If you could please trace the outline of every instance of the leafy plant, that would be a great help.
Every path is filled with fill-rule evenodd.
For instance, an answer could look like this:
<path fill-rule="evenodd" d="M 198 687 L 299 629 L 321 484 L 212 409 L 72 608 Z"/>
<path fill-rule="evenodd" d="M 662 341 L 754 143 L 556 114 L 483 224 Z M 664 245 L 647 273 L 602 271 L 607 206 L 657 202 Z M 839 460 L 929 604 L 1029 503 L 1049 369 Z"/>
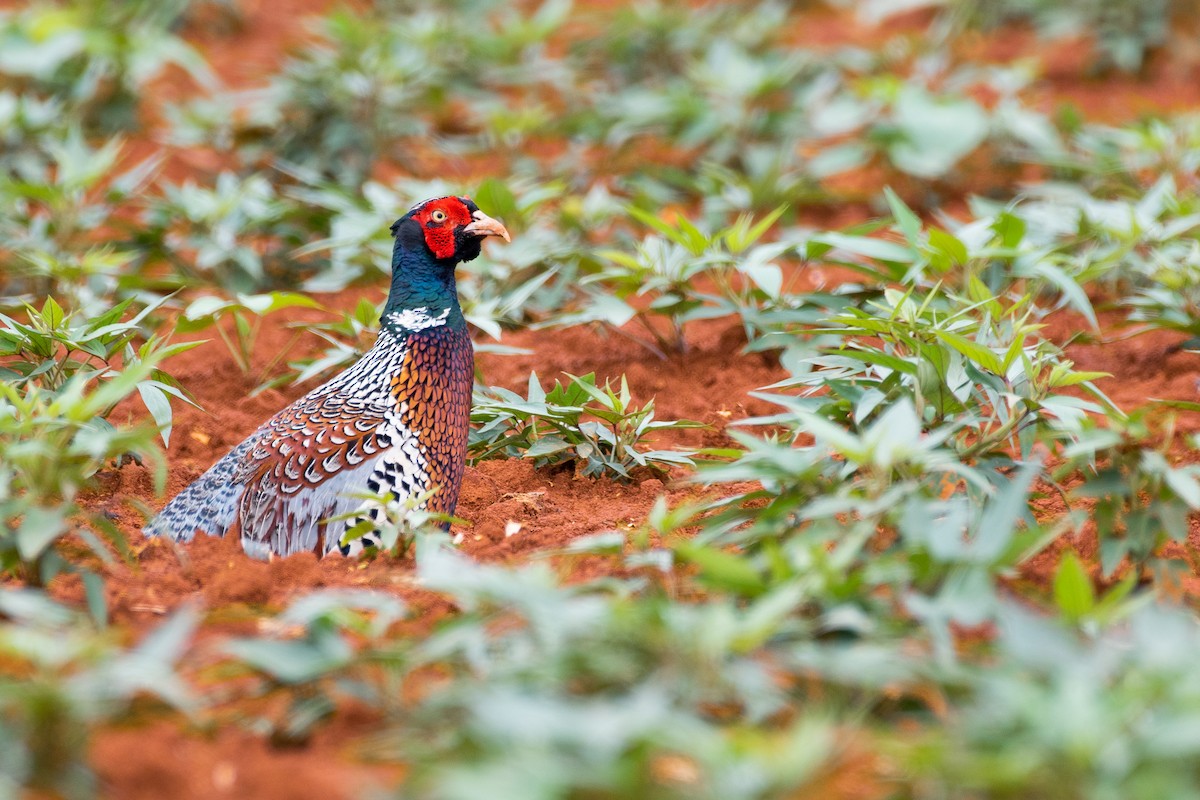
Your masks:
<path fill-rule="evenodd" d="M 316 271 L 316 266 L 298 259 L 294 251 L 306 242 L 310 229 L 320 222 L 308 219 L 304 209 L 277 189 L 266 177 L 256 174 L 242 177 L 230 172 L 221 172 L 211 187 L 188 182 L 181 185 L 160 184 L 162 195 L 148 199 L 143 218 L 148 228 L 144 235 L 181 275 L 193 281 L 202 277 L 228 289 L 247 291 L 279 285 L 295 285 L 298 277 Z"/>
<path fill-rule="evenodd" d="M 996 575 L 1011 570 L 1073 524 L 1071 518 L 1037 523 L 1029 509 L 1031 486 L 1045 472 L 1033 448 L 1038 443 L 1054 448 L 1083 436 L 1086 412 L 1102 413 L 1112 406 L 1090 382 L 1100 375 L 1074 371 L 1056 347 L 1041 339 L 1030 320 L 1029 295 L 1010 301 L 992 296 L 974 279 L 971 297 L 958 297 L 937 286 L 930 291 L 885 289 L 881 300 L 850 308 L 819 333 L 840 339 L 840 344 L 815 347 L 817 354 L 793 362 L 794 376 L 772 388 L 801 387 L 800 395 L 759 394 L 783 406 L 781 414 L 744 421 L 767 429 L 763 435 L 732 434 L 744 449 L 715 454 L 736 457 L 731 463 L 705 465 L 698 478 L 708 483 L 761 484 L 714 504 L 697 543 L 679 542 L 676 554 L 698 566 L 701 578 L 717 588 L 757 597 L 784 576 L 803 576 L 819 609 L 847 602 L 868 610 L 905 596 L 911 611 L 927 624 L 943 656 L 951 646 L 948 624 L 978 625 L 996 611 Z M 734 543 L 748 550 L 748 556 L 734 556 L 712 546 Z M 1072 395 L 1081 388 L 1099 402 L 1088 403 Z"/>
<path fill-rule="evenodd" d="M 74 534 L 86 550 L 105 562 L 112 557 L 95 530 L 124 553 L 125 536 L 100 509 L 84 509 L 77 500 L 81 489 L 94 485 L 93 477 L 109 462 L 130 456 L 151 466 L 158 491 L 164 489 L 167 468 L 154 441 L 156 431 L 149 426 L 115 427 L 102 420 L 101 413 L 126 397 L 153 372 L 155 358 L 131 366 L 114 378 L 89 391 L 87 378 L 77 375 L 53 393 L 29 383 L 22 388 L 0 381 L 0 566 L 7 574 L 15 574 L 33 583 L 44 583 L 59 573 L 82 571 L 94 615 L 103 619 L 103 587 L 87 568 L 80 569 L 68 554 L 76 548 L 68 534 Z"/>
<path fill-rule="evenodd" d="M 760 486 L 712 504 L 696 542 L 680 541 L 673 546 L 678 557 L 697 566 L 700 579 L 713 588 L 749 597 L 762 596 L 783 580 L 801 586 L 813 615 L 830 614 L 845 607 L 850 635 L 859 631 L 858 622 L 893 632 L 912 623 L 885 610 L 900 600 L 931 634 L 940 658 L 952 657 L 951 624 L 974 626 L 988 621 L 995 612 L 998 595 L 997 577 L 1016 567 L 1058 535 L 1066 525 L 1039 524 L 1030 518 L 1028 495 L 1042 464 L 1032 460 L 1005 472 L 984 465 L 968 467 L 946 443 L 954 428 L 943 427 L 924 434 L 912 404 L 902 399 L 862 430 L 851 431 L 810 414 L 798 414 L 798 424 L 810 425 L 811 445 L 788 444 L 774 439 L 734 434 L 745 450 L 731 463 L 709 466 L 698 476 L 706 482 L 756 483 Z M 744 555 L 725 551 L 730 543 L 741 547 Z"/>
<path fill-rule="evenodd" d="M 318 376 L 331 373 L 335 370 L 344 369 L 360 359 L 377 339 L 382 311 L 380 305 L 362 298 L 351 311 L 343 312 L 339 318 L 331 322 L 304 325 L 304 329 L 330 344 L 324 351 L 312 358 L 288 363 L 298 373 L 291 379 L 296 383 L 302 383 Z M 280 377 L 277 381 L 285 381 L 287 377 Z"/>
<path fill-rule="evenodd" d="M 422 537 L 444 538 L 451 522 L 463 522 L 456 518 L 445 514 L 427 511 L 424 507 L 437 490 L 432 490 L 401 500 L 388 493 L 377 495 L 366 493 L 358 496 L 364 501 L 364 509 L 349 512 L 343 516 L 331 518 L 331 522 L 350 520 L 356 522 L 348 528 L 341 538 L 340 544 L 348 546 L 364 535 L 373 534 L 372 540 L 377 542 L 376 550 L 401 559 L 410 552 Z"/>
<path fill-rule="evenodd" d="M 1060 561 L 1054 577 L 1053 590 L 1055 603 L 1064 620 L 1093 628 L 1121 619 L 1131 611 L 1136 601 L 1130 601 L 1131 593 L 1137 584 L 1137 575 L 1132 571 L 1105 593 L 1098 593 L 1083 563 L 1072 551 L 1065 551 Z"/>
<path fill-rule="evenodd" d="M 887 99 L 888 110 L 884 119 L 872 133 L 892 163 L 903 172 L 930 180 L 946 174 L 960 161 L 981 146 L 988 137 L 990 125 L 989 115 L 982 106 L 968 97 L 938 96 L 918 85 L 906 84 L 892 88 L 883 82 L 891 95 Z"/>
<path fill-rule="evenodd" d="M 34 791 L 75 800 L 96 796 L 99 786 L 90 764 L 89 746 L 92 732 L 99 726 L 125 720 L 132 704 L 138 698 L 153 697 L 174 709 L 190 713 L 200 706 L 195 693 L 176 670 L 176 663 L 183 653 L 200 619 L 194 608 L 185 606 L 133 647 L 125 647 L 109 633 L 99 633 L 77 613 L 34 591 L 8 588 L 0 599 L 0 651 L 4 662 L 0 674 L 0 738 L 6 755 L 0 762 L 0 782 L 11 792 Z"/>
<path fill-rule="evenodd" d="M 793 700 L 757 658 L 772 648 L 762 635 L 763 626 L 779 625 L 795 633 L 787 619 L 792 596 L 740 606 L 727 602 L 694 605 L 673 602 L 656 590 L 629 596 L 630 582 L 615 578 L 581 585 L 561 585 L 543 563 L 518 569 L 476 563 L 445 547 L 432 547 L 417 554 L 421 584 L 444 595 L 465 612 L 457 624 L 444 626 L 406 653 L 408 668 L 432 667 L 447 679 L 393 719 L 372 745 L 376 757 L 403 758 L 413 767 L 404 776 L 401 792 L 459 798 L 474 796 L 487 787 L 504 794 L 549 797 L 585 791 L 596 797 L 683 797 L 764 798 L 809 786 L 840 756 L 833 732 L 822 714 L 790 715 Z"/>
<path fill-rule="evenodd" d="M 1074 125 L 1064 124 L 1065 141 L 1058 136 L 1039 143 L 1032 142 L 1022 158 L 1051 167 L 1057 181 L 1077 183 L 1096 196 L 1108 198 L 1141 194 L 1164 178 L 1170 178 L 1177 187 L 1193 188 L 1195 167 L 1200 155 L 1200 118 L 1190 114 L 1178 114 L 1163 118 L 1154 117 L 1120 125 L 1106 125 L 1080 121 Z"/>
<path fill-rule="evenodd" d="M 1094 523 L 1099 544 L 1099 556 L 1102 576 L 1109 577 L 1121 568 L 1127 558 L 1138 568 L 1158 554 L 1167 541 L 1186 542 L 1190 528 L 1189 517 L 1200 509 L 1200 469 L 1196 465 L 1179 463 L 1169 455 L 1172 437 L 1169 425 L 1161 444 L 1153 444 L 1150 410 L 1142 410 L 1125 418 L 1109 419 L 1104 427 L 1090 423 L 1064 452 L 1064 462 L 1054 473 L 1060 481 L 1078 472 L 1085 478 L 1072 492 L 1074 496 L 1095 502 L 1088 517 Z M 1196 410 L 1197 404 L 1175 403 L 1178 408 Z"/>
<path fill-rule="evenodd" d="M 238 294 L 233 300 L 214 296 L 203 296 L 192 301 L 176 324 L 176 330 L 185 333 L 214 328 L 242 373 L 249 373 L 252 368 L 252 357 L 263 318 L 272 313 L 289 308 L 321 308 L 320 304 L 306 295 L 289 292 L 273 292 L 265 294 L 250 295 Z M 284 357 L 289 348 L 285 345 L 262 370 L 265 375 Z M 230 319 L 229 331 L 224 323 Z"/>
<path fill-rule="evenodd" d="M 977 291 L 972 299 L 934 292 L 922 297 L 911 291 L 887 290 L 881 303 L 871 302 L 866 310 L 853 309 L 831 320 L 839 326 L 822 331 L 845 338 L 842 345 L 806 361 L 811 369 L 784 384 L 806 387 L 805 398 L 781 403 L 856 428 L 883 413 L 900 397 L 910 397 L 918 417 L 932 429 L 947 424 L 963 460 L 1002 455 L 1010 447 L 1027 457 L 1035 440 L 1052 440 L 1077 427 L 1085 411 L 1101 412 L 1110 403 L 1091 382 L 1105 373 L 1076 372 L 1057 347 L 1037 336 L 1038 325 L 1031 323 L 1028 295 L 1011 304 Z M 1104 405 L 1084 402 L 1062 392 L 1073 385 L 1085 390 Z"/>
<path fill-rule="evenodd" d="M 129 295 L 136 289 L 162 284 L 136 272 L 141 260 L 132 234 L 123 242 L 119 233 L 129 227 L 118 210 L 142 193 L 158 167 L 160 159 L 154 155 L 115 174 L 123 149 L 119 140 L 110 140 L 96 147 L 86 141 L 78 129 L 70 129 L 41 140 L 27 158 L 15 158 L 0 165 L 0 200 L 9 211 L 0 220 L 0 263 L 12 281 L 1 284 L 9 296 L 25 292 L 26 298 L 48 294 L 69 298 L 74 306 L 93 313 L 107 307 L 114 295 Z M 112 231 L 103 243 L 98 242 L 94 231 L 107 227 Z"/>
<path fill-rule="evenodd" d="M 581 312 L 560 317 L 555 324 L 569 324 L 594 320 L 638 342 L 661 358 L 686 352 L 685 325 L 691 321 L 756 309 L 779 298 L 783 289 L 783 272 L 774 260 L 790 249 L 790 243 L 758 243 L 785 210 L 781 207 L 755 223 L 749 215 L 741 215 L 733 224 L 708 234 L 682 216 L 668 221 L 631 206 L 628 214 L 658 233 L 645 239 L 633 254 L 609 249 L 600 255 L 609 264 L 584 277 L 585 305 Z M 650 340 L 624 331 L 621 327 L 631 320 L 638 320 Z M 669 329 L 664 333 L 648 319 L 649 314 L 665 316 Z M 638 298 L 649 298 L 645 312 L 640 313 L 629 301 Z M 716 294 L 703 291 L 703 282 L 712 282 Z"/>
<path fill-rule="evenodd" d="M 181 68 L 202 86 L 215 87 L 215 78 L 203 59 L 191 46 L 168 31 L 169 19 L 155 13 L 152 3 L 125 3 L 116 8 L 99 0 L 79 0 L 69 3 L 39 3 L 0 15 L 0 72 L 17 85 L 57 99 L 78 120 L 91 129 L 102 131 L 127 130 L 138 127 L 138 101 L 146 84 L 170 64 Z"/>
<path fill-rule="evenodd" d="M 568 375 L 570 382 L 564 386 L 558 382 L 548 391 L 543 388 L 535 373 L 530 374 L 527 397 L 496 387 L 477 390 L 473 401 L 470 457 L 476 461 L 499 456 L 529 458 L 538 466 L 574 463 L 582 474 L 592 477 L 608 474 L 630 480 L 632 468 L 645 467 L 663 472 L 665 465 L 692 464 L 688 453 L 675 450 L 645 450 L 643 439 L 653 431 L 701 426 L 691 421 L 656 421 L 653 400 L 640 408 L 633 405 L 627 382 L 622 375 L 619 390 L 614 391 L 608 381 L 603 388 L 596 386 L 594 373 L 579 377 Z"/>
<path fill-rule="evenodd" d="M 147 317 L 161 306 L 162 300 L 147 306 L 130 319 L 122 321 L 133 300 L 125 300 L 97 317 L 87 318 L 75 311 L 68 313 L 51 297 L 47 297 L 40 310 L 26 305 L 26 323 L 0 314 L 0 379 L 16 388 L 36 388 L 51 398 L 74 379 L 82 387 L 91 382 L 109 383 L 133 368 L 141 377 L 134 383 L 142 401 L 159 428 L 164 444 L 168 444 L 172 426 L 171 397 L 196 405 L 175 378 L 156 366 L 160 361 L 198 346 L 199 342 L 169 344 L 155 336 L 146 337 L 142 325 Z M 96 409 L 96 424 L 104 426 L 124 394 L 110 396 L 110 402 Z M 135 350 L 133 343 L 144 338 L 143 344 Z"/>
<path fill-rule="evenodd" d="M 121 321 L 132 301 L 125 301 L 92 320 L 66 313 L 52 297 L 38 310 L 28 306 L 25 323 L 0 314 L 0 545 L 0 570 L 33 583 L 43 583 L 63 572 L 81 572 L 93 614 L 102 620 L 104 612 L 103 588 L 96 574 L 69 557 L 79 540 L 87 552 L 106 562 L 112 555 L 97 533 L 125 554 L 125 537 L 101 508 L 86 508 L 77 500 L 81 490 L 94 486 L 94 476 L 110 462 L 123 463 L 128 457 L 152 467 L 157 489 L 163 491 L 167 467 L 154 441 L 157 434 L 168 443 L 172 420 L 171 397 L 192 403 L 173 378 L 157 366 L 163 359 L 194 347 L 196 343 L 170 345 L 151 336 L 136 350 L 132 342 L 144 336 L 140 324 L 158 305 L 150 305 L 129 320 Z M 116 407 L 136 391 L 156 424 L 124 426 L 108 421 Z"/>
<path fill-rule="evenodd" d="M 992 27 L 1015 20 L 1031 21 L 1043 37 L 1050 38 L 1089 35 L 1093 38 L 1097 52 L 1096 68 L 1100 70 L 1115 68 L 1126 71 L 1139 71 L 1150 53 L 1166 44 L 1169 37 L 1171 15 L 1181 11 L 1186 4 L 1173 0 L 1153 0 L 1149 2 L 1084 0 L 1070 0 L 1066 2 L 1048 2 L 1044 0 L 1005 0 L 1001 2 L 982 2 L 978 0 L 958 0 L 947 4 L 953 9 L 959 21 L 973 26 Z"/>
<path fill-rule="evenodd" d="M 523 16 L 489 0 L 476 0 L 455 13 L 446 7 L 391 9 L 391 13 L 336 11 L 317 21 L 313 31 L 315 41 L 298 50 L 264 91 L 248 92 L 234 98 L 233 108 L 218 106 L 181 114 L 188 136 L 236 142 L 252 168 L 264 166 L 259 159 L 281 158 L 288 163 L 311 169 L 344 188 L 358 187 L 367 179 L 376 160 L 390 160 L 417 171 L 433 144 L 434 153 L 447 149 L 441 138 L 480 138 L 486 147 L 503 143 L 482 134 L 481 127 L 490 118 L 496 120 L 497 104 L 486 102 L 491 90 L 508 85 L 542 84 L 554 70 L 540 56 L 539 44 L 566 20 L 566 4 L 547 1 L 533 14 Z M 458 23 L 468 15 L 478 24 L 466 27 Z M 250 124 L 239 127 L 235 121 L 249 117 Z M 470 111 L 478 105 L 478 120 Z M 454 102 L 469 97 L 474 103 Z"/>
<path fill-rule="evenodd" d="M 961 673 L 955 683 L 970 688 L 952 716 L 913 739 L 890 736 L 885 749 L 912 769 L 911 790 L 925 793 L 963 792 L 992 797 L 1148 797 L 1186 794 L 1195 788 L 1194 742 L 1181 736 L 1162 737 L 1163 730 L 1188 731 L 1197 720 L 1197 689 L 1188 664 L 1188 647 L 1197 640 L 1195 618 L 1179 609 L 1144 604 L 1123 623 L 1093 636 L 1078 636 L 1057 622 L 1008 604 L 1000 618 L 993 662 Z"/>
<path fill-rule="evenodd" d="M 294 745 L 306 742 L 316 726 L 328 718 L 335 709 L 334 700 L 340 696 L 371 697 L 383 705 L 393 702 L 387 674 L 382 681 L 374 666 L 381 660 L 377 641 L 394 622 L 406 616 L 405 604 L 391 595 L 367 590 L 346 590 L 309 593 L 276 618 L 266 636 L 230 639 L 221 648 L 239 667 L 259 678 L 244 695 L 250 702 L 267 707 L 251 719 L 278 745 Z M 270 710 L 269 700 L 281 697 L 287 700 L 282 711 Z M 359 644 L 364 637 L 370 644 L 364 647 Z"/>

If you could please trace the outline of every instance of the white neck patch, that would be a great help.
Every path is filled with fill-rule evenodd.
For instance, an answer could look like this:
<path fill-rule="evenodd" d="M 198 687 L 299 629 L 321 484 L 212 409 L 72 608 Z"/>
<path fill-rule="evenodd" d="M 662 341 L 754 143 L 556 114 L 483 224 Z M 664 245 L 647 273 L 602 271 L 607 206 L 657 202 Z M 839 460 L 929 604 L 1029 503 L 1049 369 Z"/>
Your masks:
<path fill-rule="evenodd" d="M 388 316 L 388 321 L 397 326 L 412 331 L 417 331 L 429 328 L 445 325 L 447 321 L 450 309 L 446 308 L 437 316 L 429 315 L 427 306 L 418 308 L 404 309 L 398 312 L 391 312 Z"/>

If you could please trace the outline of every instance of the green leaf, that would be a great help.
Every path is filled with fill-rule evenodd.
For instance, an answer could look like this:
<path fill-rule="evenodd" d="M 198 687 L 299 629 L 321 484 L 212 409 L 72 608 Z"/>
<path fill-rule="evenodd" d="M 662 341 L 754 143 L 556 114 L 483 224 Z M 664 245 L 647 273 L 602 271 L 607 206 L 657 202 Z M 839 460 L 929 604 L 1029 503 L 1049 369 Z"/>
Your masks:
<path fill-rule="evenodd" d="M 24 562 L 33 562 L 61 535 L 67 531 L 66 515 L 70 509 L 65 505 L 51 507 L 40 507 L 36 506 L 27 508 L 16 534 L 16 541 L 18 553 Z"/>
<path fill-rule="evenodd" d="M 87 607 L 90 615 L 97 627 L 103 627 L 107 624 L 108 616 L 108 610 L 103 577 L 93 572 L 85 570 L 81 572 L 80 576 L 84 589 Z"/>
<path fill-rule="evenodd" d="M 1015 249 L 1020 245 L 1024 238 L 1027 226 L 1024 220 L 1009 211 L 1002 211 L 993 221 L 991 228 L 996 235 L 1001 246 L 1006 249 Z"/>
<path fill-rule="evenodd" d="M 908 360 L 876 350 L 839 349 L 832 351 L 839 357 L 852 359 L 884 367 L 891 370 L 913 375 L 917 373 L 917 366 Z"/>
<path fill-rule="evenodd" d="M 723 233 L 725 244 L 732 253 L 740 253 L 753 244 L 780 218 L 787 208 L 786 204 L 776 208 L 757 223 L 752 223 L 752 217 L 748 214 L 740 215 L 736 222 Z"/>
<path fill-rule="evenodd" d="M 60 326 L 63 321 L 65 314 L 61 306 L 55 301 L 53 297 L 47 297 L 41 311 L 41 317 L 50 330 L 55 330 Z"/>
<path fill-rule="evenodd" d="M 678 241 L 679 233 L 676 229 L 666 222 L 649 212 L 632 205 L 626 209 L 630 216 L 645 225 L 653 229 L 667 238 L 673 241 Z"/>
<path fill-rule="evenodd" d="M 966 246 L 960 239 L 938 228 L 930 228 L 929 233 L 929 243 L 931 248 L 945 257 L 949 262 L 947 267 L 960 266 L 967 264 L 969 256 Z"/>
<path fill-rule="evenodd" d="M 167 394 L 153 381 L 143 381 L 136 386 L 143 402 L 154 420 L 162 438 L 164 446 L 169 446 L 169 439 L 172 431 L 173 413 Z"/>
<path fill-rule="evenodd" d="M 274 291 L 266 294 L 250 295 L 237 295 L 238 302 L 247 309 L 258 315 L 263 316 L 270 313 L 292 307 L 321 308 L 319 303 L 307 295 L 291 292 Z"/>
<path fill-rule="evenodd" d="M 527 390 L 527 394 L 529 402 L 544 403 L 546 400 L 546 393 L 542 387 L 535 371 L 531 371 L 528 381 Z"/>
<path fill-rule="evenodd" d="M 913 248 L 921 247 L 920 234 L 922 225 L 920 220 L 894 191 L 890 186 L 884 188 L 885 198 L 898 227 L 906 239 Z"/>
<path fill-rule="evenodd" d="M 228 308 L 232 307 L 236 304 L 222 298 L 213 296 L 205 296 L 196 299 L 184 310 L 183 318 L 191 322 L 197 322 L 203 320 L 209 320 Z"/>
<path fill-rule="evenodd" d="M 679 558 L 698 567 L 701 581 L 713 587 L 747 596 L 757 596 L 766 591 L 767 587 L 763 577 L 757 569 L 750 564 L 747 557 L 735 554 L 688 540 L 675 543 L 672 548 Z"/>
<path fill-rule="evenodd" d="M 972 361 L 984 368 L 994 373 L 1004 375 L 1004 368 L 1001 359 L 990 349 L 956 333 L 945 330 L 933 330 L 933 334 L 939 339 Z"/>
<path fill-rule="evenodd" d="M 980 279 L 977 275 L 972 272 L 968 275 L 967 291 L 969 299 L 974 303 L 979 304 L 995 319 L 1001 319 L 1004 315 L 1003 308 L 992 292 Z M 1020 347 L 1020 341 L 1019 337 L 1014 340 L 1014 347 Z"/>
<path fill-rule="evenodd" d="M 1029 498 L 1031 486 L 1042 472 L 1043 464 L 1040 460 L 1030 460 L 1021 466 L 1018 472 L 1007 482 L 987 505 L 984 518 L 986 522 L 982 527 L 976 543 L 980 556 L 990 561 L 998 558 L 1007 549 L 1022 518 L 1029 515 Z"/>
<path fill-rule="evenodd" d="M 616 402 L 607 390 L 596 386 L 594 382 L 594 373 L 582 378 L 569 373 L 565 373 L 572 381 L 572 387 L 584 392 L 604 408 L 614 410 Z"/>
<path fill-rule="evenodd" d="M 947 173 L 957 162 L 982 144 L 988 134 L 988 117 L 983 108 L 972 99 L 937 97 L 918 85 L 906 84 L 901 88 L 893 109 L 893 121 L 900 135 L 888 149 L 888 154 L 899 169 L 921 178 L 937 178 Z"/>
<path fill-rule="evenodd" d="M 552 435 L 548 435 L 540 438 L 531 445 L 524 455 L 529 458 L 539 458 L 555 454 L 572 448 L 572 443 L 561 437 Z"/>
<path fill-rule="evenodd" d="M 504 181 L 494 178 L 488 178 L 477 187 L 473 198 L 480 208 L 493 217 L 513 219 L 519 217 L 520 213 L 516 197 Z"/>
<path fill-rule="evenodd" d="M 1133 604 L 1124 604 L 1125 600 L 1138 585 L 1138 576 L 1136 570 L 1132 570 L 1099 599 L 1091 613 L 1092 617 L 1105 622 L 1110 622 L 1119 617 Z M 1145 601 L 1151 601 L 1155 595 L 1149 592 L 1144 595 Z"/>
<path fill-rule="evenodd" d="M 1093 371 L 1078 371 L 1076 372 L 1071 372 L 1057 379 L 1053 383 L 1053 387 L 1056 388 L 1071 386 L 1103 378 L 1112 377 L 1112 373 Z"/>
<path fill-rule="evenodd" d="M 1186 505 L 1193 510 L 1200 509 L 1200 484 L 1195 475 L 1182 469 L 1178 469 L 1167 466 L 1163 475 L 1165 482 Z"/>
<path fill-rule="evenodd" d="M 916 251 L 904 245 L 878 238 L 848 235 L 836 232 L 822 232 L 812 237 L 812 240 L 843 250 L 850 253 L 884 261 L 911 264 L 917 261 L 919 257 Z"/>
<path fill-rule="evenodd" d="M 254 668 L 267 674 L 284 683 L 298 684 L 313 680 L 339 669 L 348 663 L 353 654 L 348 644 L 338 636 L 330 634 L 315 640 L 295 640 L 237 639 L 226 643 L 222 649 L 228 654 Z"/>
<path fill-rule="evenodd" d="M 1094 587 L 1083 565 L 1073 551 L 1066 550 L 1054 577 L 1053 590 L 1056 605 L 1069 621 L 1077 622 L 1094 609 L 1096 602 Z"/>
<path fill-rule="evenodd" d="M 1054 265 L 1041 260 L 1033 268 L 1034 273 L 1044 278 L 1061 292 L 1070 306 L 1085 316 L 1093 330 L 1099 331 L 1099 323 L 1092 305 L 1083 287 L 1079 282 Z"/>

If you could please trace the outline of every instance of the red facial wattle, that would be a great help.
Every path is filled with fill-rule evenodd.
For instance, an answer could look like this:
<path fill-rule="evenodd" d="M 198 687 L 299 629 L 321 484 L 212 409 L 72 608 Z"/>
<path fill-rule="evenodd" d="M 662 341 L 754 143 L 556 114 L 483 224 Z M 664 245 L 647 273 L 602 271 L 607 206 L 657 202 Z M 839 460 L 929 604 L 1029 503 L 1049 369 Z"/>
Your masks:
<path fill-rule="evenodd" d="M 420 226 L 426 245 L 437 260 L 462 259 L 470 260 L 479 254 L 477 243 L 472 254 L 460 252 L 465 237 L 477 240 L 489 236 L 497 236 L 510 242 L 509 234 L 502 224 L 483 213 L 468 197 L 447 196 L 430 200 L 411 211 L 409 216 Z"/>
<path fill-rule="evenodd" d="M 424 233 L 426 244 L 437 259 L 448 259 L 454 257 L 458 244 L 456 232 L 473 222 L 471 212 L 463 202 L 455 197 L 446 197 L 434 200 L 419 209 L 415 217 L 420 224 Z"/>

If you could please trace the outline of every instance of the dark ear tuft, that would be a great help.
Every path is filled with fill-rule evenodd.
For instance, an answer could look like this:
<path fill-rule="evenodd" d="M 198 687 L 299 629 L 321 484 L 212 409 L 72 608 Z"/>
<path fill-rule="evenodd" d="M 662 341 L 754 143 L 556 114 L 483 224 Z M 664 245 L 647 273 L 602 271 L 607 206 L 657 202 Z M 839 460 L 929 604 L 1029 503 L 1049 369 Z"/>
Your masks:
<path fill-rule="evenodd" d="M 405 218 L 402 218 L 395 221 L 390 227 L 390 233 L 393 238 L 396 236 L 398 229 Z"/>
<path fill-rule="evenodd" d="M 411 250 L 418 250 L 426 246 L 423 232 L 420 224 L 410 216 L 406 215 L 395 223 L 391 228 L 392 234 L 396 241 L 398 247 Z"/>

